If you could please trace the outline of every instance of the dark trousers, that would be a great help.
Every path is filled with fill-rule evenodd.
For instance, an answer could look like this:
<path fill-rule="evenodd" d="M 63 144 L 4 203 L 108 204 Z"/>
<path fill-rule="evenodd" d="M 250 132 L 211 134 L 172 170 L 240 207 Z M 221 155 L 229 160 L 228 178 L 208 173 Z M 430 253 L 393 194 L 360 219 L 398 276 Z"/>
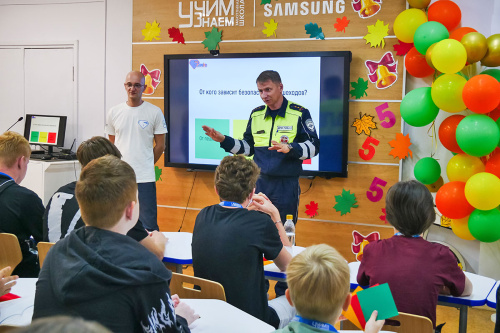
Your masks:
<path fill-rule="evenodd" d="M 293 220 L 295 224 L 297 222 L 298 208 L 300 192 L 300 187 L 298 177 L 272 177 L 261 174 L 256 185 L 256 193 L 262 192 L 268 197 L 273 204 L 279 210 L 282 223 L 286 222 L 286 215 L 289 214 L 293 215 Z"/>
<path fill-rule="evenodd" d="M 156 186 L 155 182 L 149 182 L 145 183 L 138 183 L 138 187 L 139 199 L 140 208 L 139 219 L 147 230 L 151 231 L 155 230 L 159 230 L 157 222 L 157 207 Z"/>

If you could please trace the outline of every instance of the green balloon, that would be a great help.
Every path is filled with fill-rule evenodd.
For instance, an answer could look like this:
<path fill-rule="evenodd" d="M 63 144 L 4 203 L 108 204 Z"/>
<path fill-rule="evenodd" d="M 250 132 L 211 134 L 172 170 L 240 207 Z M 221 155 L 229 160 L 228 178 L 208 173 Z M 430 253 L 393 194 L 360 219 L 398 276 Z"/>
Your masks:
<path fill-rule="evenodd" d="M 482 242 L 494 242 L 500 239 L 500 211 L 496 208 L 494 209 L 485 211 L 476 209 L 472 212 L 469 218 L 468 223 L 469 230 L 474 237 L 478 240 Z"/>
<path fill-rule="evenodd" d="M 414 175 L 417 180 L 426 185 L 435 183 L 439 179 L 441 172 L 441 168 L 438 162 L 434 158 L 430 157 L 426 157 L 421 159 L 415 164 L 414 169 Z"/>
<path fill-rule="evenodd" d="M 479 73 L 481 74 L 485 74 L 489 75 L 493 77 L 498 81 L 500 82 L 500 69 L 489 69 Z"/>
<path fill-rule="evenodd" d="M 410 125 L 415 127 L 419 127 L 427 125 L 434 121 L 439 112 L 439 108 L 434 104 L 431 94 L 431 87 L 422 87 L 420 88 L 416 88 L 405 95 L 401 103 L 400 108 L 401 115 L 405 122 Z"/>
<path fill-rule="evenodd" d="M 415 32 L 414 37 L 414 45 L 418 52 L 425 56 L 428 48 L 433 44 L 445 39 L 449 39 L 449 33 L 446 27 L 442 24 L 438 22 L 434 21 L 429 21 L 420 25 Z"/>
<path fill-rule="evenodd" d="M 478 157 L 484 156 L 489 154 L 496 148 L 499 143 L 500 137 L 500 129 L 493 119 L 485 115 L 479 114 L 472 114 L 467 116 L 458 124 L 456 132 L 456 139 L 460 148 L 467 154 Z"/>

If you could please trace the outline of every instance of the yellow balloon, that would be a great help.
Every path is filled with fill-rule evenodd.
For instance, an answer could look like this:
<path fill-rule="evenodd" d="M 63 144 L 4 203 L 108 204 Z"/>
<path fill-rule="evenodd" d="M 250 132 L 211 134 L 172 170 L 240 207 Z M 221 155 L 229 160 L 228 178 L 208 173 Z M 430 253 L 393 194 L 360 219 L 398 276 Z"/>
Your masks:
<path fill-rule="evenodd" d="M 452 113 L 460 112 L 466 109 L 466 106 L 463 101 L 462 96 L 462 92 L 467 80 L 463 77 L 457 74 L 443 74 L 434 81 L 431 88 L 431 94 L 433 102 L 442 110 Z"/>
<path fill-rule="evenodd" d="M 434 69 L 436 69 L 432 63 L 431 56 L 432 58 L 432 52 L 436 43 L 434 43 L 428 48 L 425 55 L 426 61 L 429 66 Z"/>
<path fill-rule="evenodd" d="M 446 39 L 441 41 L 437 42 L 432 51 L 431 59 L 434 66 L 437 70 L 443 73 L 450 74 L 458 72 L 463 69 L 466 63 L 467 59 L 467 54 L 466 50 L 462 44 L 458 41 L 453 39 Z"/>
<path fill-rule="evenodd" d="M 451 227 L 456 236 L 457 236 L 462 239 L 467 240 L 473 240 L 475 239 L 470 232 L 468 226 L 468 222 L 469 216 L 466 217 L 461 219 L 452 219 L 451 222 Z"/>
<path fill-rule="evenodd" d="M 429 4 L 431 0 L 408 0 L 410 7 L 421 9 L 426 9 Z"/>
<path fill-rule="evenodd" d="M 495 34 L 487 38 L 488 51 L 487 52 L 483 59 L 481 60 L 481 64 L 484 66 L 491 67 L 495 67 L 500 66 L 500 34 Z"/>
<path fill-rule="evenodd" d="M 450 181 L 458 181 L 465 182 L 472 176 L 480 172 L 484 172 L 485 166 L 482 162 L 478 157 L 472 156 L 465 154 L 457 154 L 451 158 L 447 165 L 447 170 L 446 168 L 447 175 Z"/>
<path fill-rule="evenodd" d="M 400 13 L 396 18 L 393 26 L 394 32 L 397 38 L 401 41 L 408 43 L 413 43 L 414 34 L 417 28 L 422 24 L 428 21 L 427 17 L 424 11 L 414 8 L 410 8 Z"/>
<path fill-rule="evenodd" d="M 485 56 L 488 49 L 486 37 L 480 33 L 476 32 L 472 32 L 467 34 L 462 38 L 461 42 L 465 49 L 467 53 L 467 61 L 471 64 L 476 62 L 480 60 Z"/>
<path fill-rule="evenodd" d="M 500 205 L 500 179 L 496 175 L 486 172 L 482 172 L 474 175 L 469 178 L 466 183 L 464 192 L 467 200 L 472 206 L 480 210 L 492 210 Z"/>

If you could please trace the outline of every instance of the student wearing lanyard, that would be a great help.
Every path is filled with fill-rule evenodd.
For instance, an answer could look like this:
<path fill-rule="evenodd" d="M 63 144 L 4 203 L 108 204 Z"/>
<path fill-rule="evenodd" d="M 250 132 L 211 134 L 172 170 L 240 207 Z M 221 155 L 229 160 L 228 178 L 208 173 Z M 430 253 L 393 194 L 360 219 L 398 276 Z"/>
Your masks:
<path fill-rule="evenodd" d="M 439 293 L 450 294 L 457 296 L 468 296 L 472 291 L 472 285 L 458 265 L 457 260 L 449 248 L 443 245 L 429 242 L 420 236 L 429 228 L 436 218 L 432 196 L 427 188 L 418 181 L 412 180 L 397 183 L 389 189 L 386 195 L 386 219 L 396 230 L 394 237 L 366 244 L 357 277 L 358 283 L 362 286 L 388 283 L 395 301 L 398 311 L 428 317 L 436 328 L 436 310 Z"/>
<path fill-rule="evenodd" d="M 297 316 L 284 328 L 275 332 L 288 333 L 338 332 L 333 325 L 337 322 L 342 310 L 347 310 L 351 301 L 350 286 L 350 273 L 346 260 L 333 248 L 325 244 L 320 244 L 309 247 L 292 259 L 287 269 L 287 276 L 288 288 L 285 293 L 287 300 L 297 309 Z M 378 311 L 374 311 L 365 328 L 365 333 L 373 333 L 380 332 L 385 320 L 376 320 Z"/>

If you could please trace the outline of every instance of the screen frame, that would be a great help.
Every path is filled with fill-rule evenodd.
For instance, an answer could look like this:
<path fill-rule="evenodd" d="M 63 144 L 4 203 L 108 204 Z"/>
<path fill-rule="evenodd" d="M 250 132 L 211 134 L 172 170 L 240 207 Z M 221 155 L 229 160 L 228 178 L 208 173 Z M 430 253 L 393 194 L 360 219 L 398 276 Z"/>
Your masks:
<path fill-rule="evenodd" d="M 48 115 L 34 114 L 26 114 L 25 119 L 24 136 L 31 146 L 32 145 L 48 146 L 57 147 L 62 147 L 64 146 L 66 130 L 67 120 L 67 116 Z M 30 137 L 31 121 L 33 116 L 42 117 L 59 118 L 58 139 L 55 144 L 47 143 L 31 142 Z"/>
<path fill-rule="evenodd" d="M 282 57 L 344 57 L 343 98 L 343 110 L 342 141 L 341 168 L 341 172 L 303 170 L 299 176 L 313 177 L 316 176 L 327 178 L 327 179 L 336 177 L 347 178 L 348 152 L 349 107 L 350 73 L 350 64 L 352 60 L 352 51 L 315 51 L 313 52 L 285 52 L 251 53 L 203 54 L 164 54 L 164 116 L 168 127 L 170 124 L 170 108 L 169 104 L 170 98 L 170 82 L 169 73 L 170 59 L 205 59 L 228 58 L 259 58 Z M 216 169 L 217 165 L 186 163 L 170 162 L 170 139 L 171 131 L 169 130 L 167 134 L 164 156 L 164 167 L 170 167 L 185 168 L 195 170 L 212 171 Z"/>

